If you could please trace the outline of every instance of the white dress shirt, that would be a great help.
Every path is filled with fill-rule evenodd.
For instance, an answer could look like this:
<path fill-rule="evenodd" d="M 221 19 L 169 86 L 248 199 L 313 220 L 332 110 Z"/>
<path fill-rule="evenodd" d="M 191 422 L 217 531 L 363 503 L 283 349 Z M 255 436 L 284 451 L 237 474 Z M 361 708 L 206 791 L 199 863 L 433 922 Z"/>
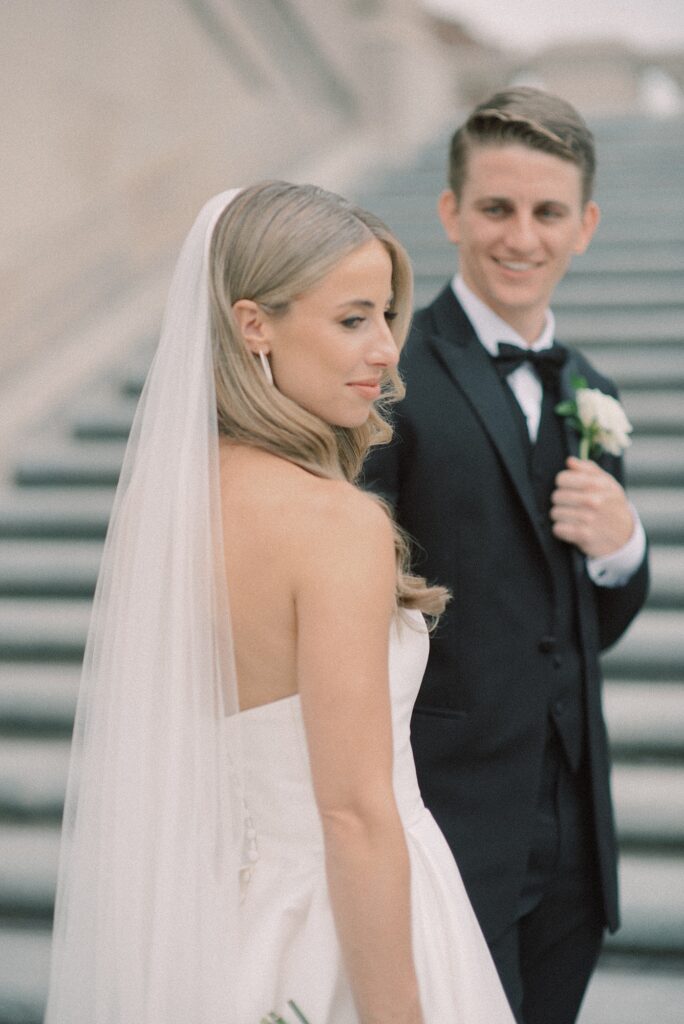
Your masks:
<path fill-rule="evenodd" d="M 507 323 L 488 306 L 466 285 L 458 273 L 452 280 L 452 288 L 483 346 L 493 356 L 498 355 L 498 342 L 504 342 L 527 350 L 540 351 L 551 347 L 554 341 L 555 319 L 551 310 L 547 310 L 545 324 L 537 340 L 530 345 Z M 634 526 L 632 534 L 623 546 L 606 556 L 586 559 L 587 571 L 593 582 L 599 586 L 614 587 L 624 585 L 638 568 L 644 557 L 646 542 L 644 530 L 636 510 L 630 503 Z M 543 393 L 542 383 L 531 363 L 523 363 L 508 375 L 506 379 L 522 410 L 526 420 L 531 442 L 536 442 L 540 422 Z"/>

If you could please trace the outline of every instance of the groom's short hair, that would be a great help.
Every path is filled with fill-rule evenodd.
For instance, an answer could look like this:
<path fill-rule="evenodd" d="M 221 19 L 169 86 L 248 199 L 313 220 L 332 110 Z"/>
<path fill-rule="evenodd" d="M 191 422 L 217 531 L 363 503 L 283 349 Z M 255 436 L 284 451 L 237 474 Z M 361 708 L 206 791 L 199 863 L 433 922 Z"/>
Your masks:
<path fill-rule="evenodd" d="M 593 135 L 581 116 L 569 102 L 539 89 L 528 87 L 516 87 L 497 92 L 474 109 L 464 124 L 456 130 L 451 140 L 448 177 L 451 190 L 459 199 L 467 174 L 469 152 L 473 146 L 518 144 L 557 156 L 576 165 L 581 173 L 583 204 L 591 198 L 596 164 Z"/>

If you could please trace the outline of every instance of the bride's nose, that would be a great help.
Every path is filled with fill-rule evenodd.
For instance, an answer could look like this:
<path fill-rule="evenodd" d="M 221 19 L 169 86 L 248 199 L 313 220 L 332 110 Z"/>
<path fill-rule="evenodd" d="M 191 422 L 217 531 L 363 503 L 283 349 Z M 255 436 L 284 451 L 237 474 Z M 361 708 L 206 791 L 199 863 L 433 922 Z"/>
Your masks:
<path fill-rule="evenodd" d="M 382 324 L 378 326 L 378 330 L 372 344 L 367 357 L 369 364 L 379 366 L 388 367 L 392 367 L 397 365 L 399 358 L 399 352 L 396 341 L 387 322 L 383 317 Z"/>

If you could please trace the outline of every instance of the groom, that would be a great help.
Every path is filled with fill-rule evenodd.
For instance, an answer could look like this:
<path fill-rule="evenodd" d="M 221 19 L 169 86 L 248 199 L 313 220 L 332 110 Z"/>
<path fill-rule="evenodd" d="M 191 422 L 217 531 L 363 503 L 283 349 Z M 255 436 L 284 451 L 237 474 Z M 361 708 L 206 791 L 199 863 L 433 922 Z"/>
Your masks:
<path fill-rule="evenodd" d="M 435 634 L 411 729 L 422 793 L 451 846 L 518 1021 L 528 1024 L 570 1024 L 575 1020 L 606 928 L 617 929 L 616 845 L 609 786 L 609 754 L 602 714 L 599 652 L 619 639 L 644 602 L 648 584 L 645 533 L 623 490 L 621 458 L 602 453 L 597 462 L 578 459 L 578 433 L 554 410 L 559 401 L 573 397 L 573 381 L 582 376 L 590 387 L 615 395 L 614 385 L 598 374 L 581 354 L 554 343 L 554 320 L 548 304 L 572 257 L 587 249 L 600 215 L 591 195 L 595 157 L 591 133 L 570 104 L 538 90 L 518 88 L 497 94 L 478 106 L 452 139 L 448 189 L 439 197 L 439 213 L 446 235 L 459 249 L 459 272 L 430 305 L 418 313 L 400 366 L 408 395 L 396 408 L 395 438 L 388 447 L 375 450 L 366 468 L 367 483 L 392 502 L 399 522 L 416 543 L 415 569 L 431 581 L 448 585 L 454 597 Z"/>

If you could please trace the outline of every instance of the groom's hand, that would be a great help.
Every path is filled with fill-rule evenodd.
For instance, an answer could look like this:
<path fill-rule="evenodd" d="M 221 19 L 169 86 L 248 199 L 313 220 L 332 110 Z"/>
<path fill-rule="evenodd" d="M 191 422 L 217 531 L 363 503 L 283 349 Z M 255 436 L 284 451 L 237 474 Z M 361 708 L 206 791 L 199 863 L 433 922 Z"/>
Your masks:
<path fill-rule="evenodd" d="M 588 557 L 595 558 L 611 554 L 623 546 L 631 537 L 634 527 L 633 517 L 624 490 L 615 478 L 591 461 L 570 457 L 566 461 L 566 468 L 556 476 L 556 487 L 552 494 L 550 515 L 553 523 L 552 531 L 559 540 L 574 544 Z"/>

